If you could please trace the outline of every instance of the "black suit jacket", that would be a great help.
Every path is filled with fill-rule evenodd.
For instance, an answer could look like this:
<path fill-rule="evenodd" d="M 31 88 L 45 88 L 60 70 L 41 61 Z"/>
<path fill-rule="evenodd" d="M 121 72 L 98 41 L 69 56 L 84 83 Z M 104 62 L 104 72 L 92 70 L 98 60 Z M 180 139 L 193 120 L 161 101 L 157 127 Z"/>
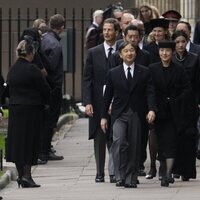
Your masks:
<path fill-rule="evenodd" d="M 191 42 L 190 45 L 189 53 L 190 52 L 197 54 L 199 57 L 200 55 L 200 46 Z"/>
<path fill-rule="evenodd" d="M 122 65 L 112 69 L 108 72 L 107 79 L 106 88 L 104 96 L 104 103 L 102 109 L 102 117 L 105 118 L 110 104 L 113 98 L 111 118 L 113 124 L 114 122 L 127 107 L 127 105 L 131 107 L 133 111 L 138 113 L 142 123 L 144 122 L 146 114 L 150 110 L 156 111 L 155 95 L 154 90 L 149 72 L 147 68 L 140 65 L 135 65 L 134 73 L 134 77 L 131 86 L 129 85 Z"/>
<path fill-rule="evenodd" d="M 92 104 L 94 111 L 93 117 L 89 117 L 89 139 L 95 138 L 94 137 L 95 133 L 97 129 L 100 125 L 100 119 L 101 109 L 103 101 L 103 87 L 105 83 L 105 78 L 108 71 L 108 67 L 107 63 L 108 61 L 105 53 L 104 46 L 105 45 L 101 44 L 97 46 L 88 50 L 84 72 L 83 83 L 83 105 Z"/>

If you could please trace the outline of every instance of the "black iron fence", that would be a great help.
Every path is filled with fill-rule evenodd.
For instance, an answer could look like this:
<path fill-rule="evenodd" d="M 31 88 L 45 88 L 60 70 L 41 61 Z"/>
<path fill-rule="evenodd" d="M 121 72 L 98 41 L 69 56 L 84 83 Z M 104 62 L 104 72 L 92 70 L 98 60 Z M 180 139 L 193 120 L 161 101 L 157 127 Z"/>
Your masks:
<path fill-rule="evenodd" d="M 48 9 L 40 10 L 38 9 L 32 10 L 28 8 L 26 10 L 18 8 L 17 10 L 9 9 L 6 16 L 4 9 L 0 8 L 0 72 L 5 78 L 9 68 L 14 62 L 16 58 L 15 49 L 20 38 L 20 36 L 23 30 L 28 27 L 31 27 L 34 20 L 38 18 L 43 18 L 48 22 L 49 17 L 54 14 L 59 13 L 65 17 L 66 21 L 65 27 L 70 27 L 75 30 L 73 37 L 75 41 L 73 43 L 75 46 L 75 58 L 74 69 L 69 72 L 65 71 L 64 82 L 64 94 L 66 92 L 75 97 L 76 100 L 81 100 L 82 75 L 83 71 L 85 53 L 84 48 L 84 44 L 85 32 L 86 28 L 91 22 L 93 9 L 91 9 L 90 13 L 85 14 L 83 9 L 81 9 L 81 13 L 76 13 L 74 8 L 67 12 L 66 7 L 59 11 L 56 9 L 52 10 Z M 71 49 L 68 50 L 71 51 Z"/>
<path fill-rule="evenodd" d="M 71 72 L 65 72 L 64 81 L 64 94 L 66 92 L 74 97 L 76 101 L 80 101 L 82 97 L 82 77 L 84 64 L 85 54 L 84 44 L 85 34 L 86 27 L 91 23 L 92 17 L 93 9 L 90 9 L 90 12 L 85 12 L 84 8 L 80 9 L 77 13 L 75 8 L 68 9 L 64 8 L 62 10 L 46 8 L 44 9 L 17 8 L 15 9 L 3 10 L 3 8 L 0 8 L 0 73 L 2 73 L 5 79 L 9 68 L 14 62 L 16 58 L 15 55 L 15 50 L 22 31 L 27 27 L 31 27 L 34 20 L 38 18 L 43 18 L 47 21 L 52 14 L 58 13 L 62 14 L 66 20 L 66 27 L 70 27 L 74 29 L 74 33 L 75 57 L 74 70 Z M 144 2 L 147 2 L 159 8 L 161 13 L 167 10 L 172 9 L 178 10 L 186 20 L 190 21 L 195 22 L 198 15 L 197 7 L 199 7 L 195 0 L 191 1 L 185 0 L 178 1 L 170 0 L 135 0 L 133 4 L 137 7 Z"/>

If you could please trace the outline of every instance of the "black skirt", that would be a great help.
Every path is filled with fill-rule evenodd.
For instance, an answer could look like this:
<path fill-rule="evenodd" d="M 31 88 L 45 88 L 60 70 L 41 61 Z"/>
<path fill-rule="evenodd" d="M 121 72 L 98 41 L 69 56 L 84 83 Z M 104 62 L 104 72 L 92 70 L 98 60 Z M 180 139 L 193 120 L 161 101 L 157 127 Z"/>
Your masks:
<path fill-rule="evenodd" d="M 43 115 L 44 113 L 43 106 L 21 105 L 10 105 L 9 108 L 8 134 L 7 138 L 6 153 L 6 160 L 9 162 L 32 165 L 36 165 L 38 157 L 39 151 L 40 136 L 42 131 L 43 123 Z"/>
<path fill-rule="evenodd" d="M 176 154 L 177 146 L 177 133 L 174 122 L 170 119 L 165 119 L 167 120 L 164 120 L 157 122 L 155 127 L 157 136 L 158 136 L 158 147 L 160 156 L 164 159 L 169 158 L 175 158 Z"/>

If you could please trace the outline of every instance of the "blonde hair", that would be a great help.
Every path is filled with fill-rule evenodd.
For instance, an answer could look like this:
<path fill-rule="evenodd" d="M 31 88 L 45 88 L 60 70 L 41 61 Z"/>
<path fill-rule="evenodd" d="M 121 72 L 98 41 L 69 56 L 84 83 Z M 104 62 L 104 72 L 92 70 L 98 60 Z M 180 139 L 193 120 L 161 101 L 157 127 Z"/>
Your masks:
<path fill-rule="evenodd" d="M 34 20 L 33 24 L 33 28 L 37 28 L 37 29 L 41 26 L 39 25 L 43 23 L 46 24 L 46 21 L 43 19 L 41 18 L 37 18 L 39 19 Z"/>
<path fill-rule="evenodd" d="M 150 10 L 151 12 L 150 19 L 148 20 L 153 19 L 153 11 L 151 5 L 147 3 L 145 3 L 143 4 L 139 7 L 139 10 L 138 19 L 144 22 L 144 19 L 141 13 L 141 9 L 144 7 Z"/>

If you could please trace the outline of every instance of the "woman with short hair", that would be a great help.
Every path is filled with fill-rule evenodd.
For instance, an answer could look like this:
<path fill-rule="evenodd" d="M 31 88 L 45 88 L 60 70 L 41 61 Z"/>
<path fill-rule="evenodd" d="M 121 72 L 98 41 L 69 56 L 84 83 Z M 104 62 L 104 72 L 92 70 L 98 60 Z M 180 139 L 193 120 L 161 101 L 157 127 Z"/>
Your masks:
<path fill-rule="evenodd" d="M 18 45 L 16 50 L 18 58 L 14 65 L 10 69 L 8 73 L 7 79 L 7 83 L 9 88 L 9 110 L 8 131 L 6 153 L 6 161 L 15 163 L 18 173 L 18 177 L 17 181 L 19 187 L 40 187 L 40 185 L 36 184 L 32 178 L 31 173 L 31 166 L 37 165 L 37 163 L 39 148 L 40 135 L 42 131 L 42 127 L 44 107 L 48 99 L 50 92 L 50 88 L 41 72 L 37 66 L 32 63 L 35 53 L 37 49 L 36 44 L 32 39 L 32 37 L 26 36 Z"/>
<path fill-rule="evenodd" d="M 175 48 L 175 43 L 170 41 L 163 41 L 158 43 L 159 51 L 161 61 L 157 63 L 151 64 L 149 67 L 155 89 L 156 94 L 156 98 L 158 109 L 154 126 L 156 135 L 158 140 L 158 146 L 160 158 L 163 164 L 164 172 L 161 181 L 161 186 L 169 187 L 169 183 L 174 183 L 174 179 L 172 177 L 172 170 L 176 154 L 177 146 L 177 138 L 180 133 L 182 123 L 185 109 L 182 106 L 182 102 L 186 100 L 190 94 L 191 86 L 183 67 L 177 64 L 172 61 L 173 52 Z"/>

